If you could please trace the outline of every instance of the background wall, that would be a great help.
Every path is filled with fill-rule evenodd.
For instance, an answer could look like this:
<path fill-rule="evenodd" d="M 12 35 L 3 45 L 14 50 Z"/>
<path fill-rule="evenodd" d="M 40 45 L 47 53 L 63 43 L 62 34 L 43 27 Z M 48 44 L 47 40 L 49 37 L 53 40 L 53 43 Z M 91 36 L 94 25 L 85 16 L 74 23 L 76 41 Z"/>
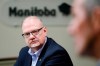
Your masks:
<path fill-rule="evenodd" d="M 26 45 L 24 41 L 24 38 L 20 35 L 22 34 L 21 27 L 11 27 L 4 24 L 0 21 L 0 58 L 11 57 L 17 57 L 19 52 L 22 47 Z M 95 61 L 89 58 L 82 58 L 77 56 L 74 51 L 74 44 L 70 36 L 68 35 L 67 30 L 67 25 L 62 26 L 58 25 L 60 26 L 47 26 L 48 30 L 48 36 L 51 37 L 57 42 L 65 48 L 68 52 L 73 62 L 74 66 L 95 66 L 96 62 L 95 64 Z M 70 22 L 70 20 L 71 16 L 70 15 L 66 21 L 65 19 L 66 23 Z M 67 3 L 71 3 L 71 0 L 65 0 L 69 2 Z M 6 1 L 8 0 L 4 0 L 3 2 Z M 2 4 L 2 0 L 0 0 L 1 1 L 0 4 L 1 2 Z M 2 16 L 0 15 L 2 18 L 3 16 L 2 14 Z M 68 17 L 63 17 L 66 18 Z"/>

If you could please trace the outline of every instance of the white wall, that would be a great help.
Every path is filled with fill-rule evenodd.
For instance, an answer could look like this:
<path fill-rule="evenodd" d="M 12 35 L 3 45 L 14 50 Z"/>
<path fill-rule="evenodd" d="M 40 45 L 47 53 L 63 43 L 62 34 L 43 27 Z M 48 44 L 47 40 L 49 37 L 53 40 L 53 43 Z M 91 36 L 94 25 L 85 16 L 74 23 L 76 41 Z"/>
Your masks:
<path fill-rule="evenodd" d="M 21 33 L 21 27 L 11 27 L 4 24 L 0 21 L 0 58 L 7 57 L 18 56 L 18 53 L 23 46 L 25 46 L 25 43 L 23 37 L 21 35 L 22 31 Z M 68 34 L 66 30 L 67 30 L 67 26 L 47 26 L 48 30 L 48 36 L 51 37 L 61 45 L 67 50 L 75 66 L 95 66 L 96 62 L 91 59 L 87 58 L 81 58 L 76 55 L 74 51 L 74 44 L 71 38 Z M 70 20 L 69 18 L 66 22 L 66 23 L 69 22 L 70 22 Z M 67 0 L 69 1 L 71 0 Z M 0 1 L 2 2 L 1 0 Z"/>

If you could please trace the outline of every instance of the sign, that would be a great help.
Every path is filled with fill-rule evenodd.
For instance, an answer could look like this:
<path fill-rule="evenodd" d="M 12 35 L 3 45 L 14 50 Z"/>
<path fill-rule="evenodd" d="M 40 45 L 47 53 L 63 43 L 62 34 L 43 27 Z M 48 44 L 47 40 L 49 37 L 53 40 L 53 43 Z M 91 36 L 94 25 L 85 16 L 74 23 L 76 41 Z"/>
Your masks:
<path fill-rule="evenodd" d="M 54 1 L 48 0 L 8 0 L 5 2 L 1 3 L 0 10 L 0 22 L 2 22 L 2 23 L 10 26 L 14 26 L 16 27 L 20 26 L 24 18 L 31 15 L 34 16 L 34 15 L 39 17 L 41 20 L 42 18 L 42 20 L 44 24 L 50 26 L 48 25 L 53 26 L 62 25 L 66 25 L 66 23 L 68 20 L 68 18 L 62 15 L 62 14 L 59 10 L 58 8 L 60 4 L 62 4 L 64 1 L 64 0 L 63 1 L 61 0 L 62 1 L 56 0 L 52 0 Z M 66 2 L 66 0 L 65 1 Z"/>

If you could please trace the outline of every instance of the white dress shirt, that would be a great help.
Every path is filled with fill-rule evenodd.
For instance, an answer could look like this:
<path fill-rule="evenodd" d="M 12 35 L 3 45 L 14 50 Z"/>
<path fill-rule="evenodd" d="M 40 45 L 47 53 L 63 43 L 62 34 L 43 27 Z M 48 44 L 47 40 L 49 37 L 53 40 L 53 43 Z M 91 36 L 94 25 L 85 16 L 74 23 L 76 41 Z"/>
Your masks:
<path fill-rule="evenodd" d="M 32 62 L 31 66 L 36 66 L 36 64 L 38 60 L 40 54 L 47 40 L 47 36 L 45 42 L 42 47 L 42 49 L 41 47 L 38 51 L 34 52 L 31 50 L 31 47 L 28 51 L 28 52 L 32 57 Z"/>

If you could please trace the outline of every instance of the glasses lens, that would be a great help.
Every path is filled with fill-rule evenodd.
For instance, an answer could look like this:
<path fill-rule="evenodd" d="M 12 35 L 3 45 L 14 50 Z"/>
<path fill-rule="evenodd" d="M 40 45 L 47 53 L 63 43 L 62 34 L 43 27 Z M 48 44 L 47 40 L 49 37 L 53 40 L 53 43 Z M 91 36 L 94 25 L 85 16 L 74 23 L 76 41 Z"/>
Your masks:
<path fill-rule="evenodd" d="M 24 34 L 21 35 L 26 38 L 30 36 L 30 33 L 26 33 Z"/>
<path fill-rule="evenodd" d="M 31 32 L 33 36 L 34 35 L 38 35 L 40 31 L 41 29 L 42 31 L 43 26 L 42 28 L 35 30 Z"/>
<path fill-rule="evenodd" d="M 33 31 L 29 33 L 22 34 L 23 37 L 28 38 L 30 35 L 30 33 L 33 35 L 38 35 L 40 30 L 43 28 L 43 27 L 39 29 Z"/>

